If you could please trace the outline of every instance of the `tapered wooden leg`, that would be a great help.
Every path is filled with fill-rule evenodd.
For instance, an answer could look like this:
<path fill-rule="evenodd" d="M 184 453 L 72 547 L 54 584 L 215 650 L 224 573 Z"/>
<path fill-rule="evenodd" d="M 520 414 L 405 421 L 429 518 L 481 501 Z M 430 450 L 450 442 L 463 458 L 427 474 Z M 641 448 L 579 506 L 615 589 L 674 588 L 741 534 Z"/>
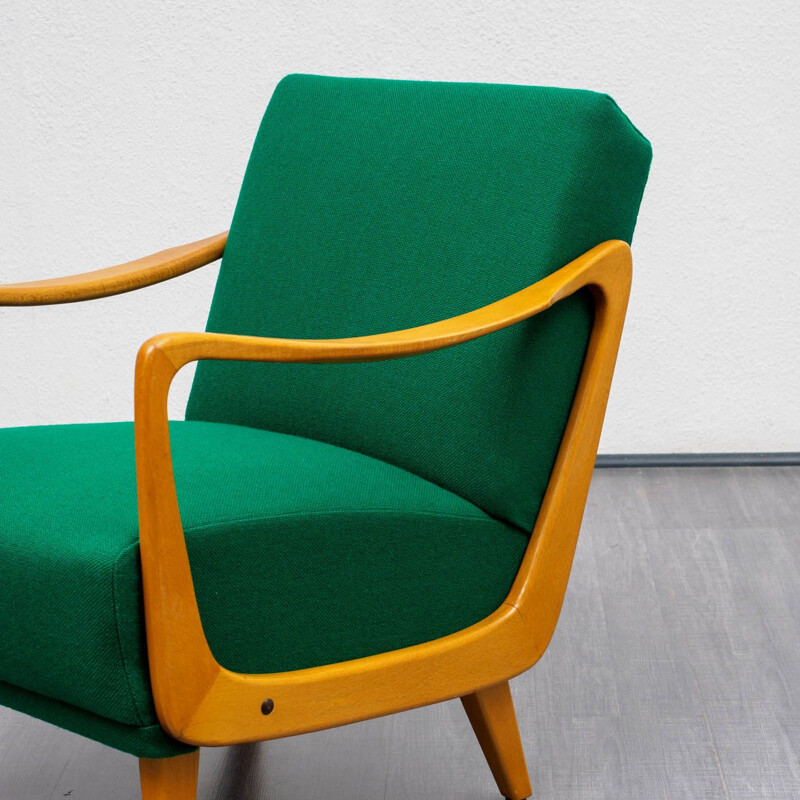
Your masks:
<path fill-rule="evenodd" d="M 140 758 L 139 762 L 142 796 L 143 800 L 196 800 L 199 759 L 199 749 L 189 754 L 168 758 L 156 759 Z"/>
<path fill-rule="evenodd" d="M 500 791 L 503 796 L 512 800 L 522 800 L 531 796 L 531 787 L 508 681 L 460 698 Z"/>

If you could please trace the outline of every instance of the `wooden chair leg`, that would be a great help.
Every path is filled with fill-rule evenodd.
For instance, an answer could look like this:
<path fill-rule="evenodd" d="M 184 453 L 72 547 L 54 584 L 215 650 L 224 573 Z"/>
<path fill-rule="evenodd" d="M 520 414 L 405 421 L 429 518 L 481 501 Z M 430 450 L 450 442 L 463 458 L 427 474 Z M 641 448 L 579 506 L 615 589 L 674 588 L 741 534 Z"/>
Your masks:
<path fill-rule="evenodd" d="M 196 800 L 199 759 L 199 749 L 191 753 L 169 758 L 156 759 L 140 758 L 139 763 L 142 796 L 143 800 Z"/>
<path fill-rule="evenodd" d="M 510 800 L 522 800 L 531 796 L 531 787 L 508 681 L 460 698 L 501 794 Z"/>

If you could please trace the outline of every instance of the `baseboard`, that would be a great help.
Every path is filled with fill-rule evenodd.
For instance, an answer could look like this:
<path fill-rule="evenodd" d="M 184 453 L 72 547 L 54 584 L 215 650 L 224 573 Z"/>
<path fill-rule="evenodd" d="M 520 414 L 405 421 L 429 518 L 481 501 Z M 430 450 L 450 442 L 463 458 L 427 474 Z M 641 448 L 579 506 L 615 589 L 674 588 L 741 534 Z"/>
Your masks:
<path fill-rule="evenodd" d="M 740 466 L 800 466 L 800 452 L 779 452 L 777 453 L 700 453 L 626 454 L 602 454 L 597 456 L 596 468 L 641 467 L 717 467 Z"/>

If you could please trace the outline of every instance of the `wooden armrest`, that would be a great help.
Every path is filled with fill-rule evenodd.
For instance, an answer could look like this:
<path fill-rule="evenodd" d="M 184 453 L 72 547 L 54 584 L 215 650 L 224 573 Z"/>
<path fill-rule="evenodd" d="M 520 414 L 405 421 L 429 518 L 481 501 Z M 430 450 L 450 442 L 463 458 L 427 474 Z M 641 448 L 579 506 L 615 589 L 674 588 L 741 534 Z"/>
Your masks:
<path fill-rule="evenodd" d="M 118 294 L 145 287 L 186 273 L 216 260 L 222 256 L 227 239 L 227 231 L 189 244 L 167 249 L 139 259 L 111 267 L 65 277 L 11 284 L 0 285 L 0 306 L 21 306 L 44 305 L 76 302 Z"/>
<path fill-rule="evenodd" d="M 288 340 L 209 333 L 169 333 L 149 339 L 138 352 L 135 386 L 135 435 L 141 559 L 150 675 L 158 719 L 171 736 L 196 745 L 221 745 L 286 736 L 364 719 L 468 694 L 507 680 L 531 666 L 543 653 L 553 633 L 565 591 L 589 485 L 626 310 L 631 278 L 631 257 L 627 243 L 612 241 L 601 244 L 542 280 L 502 300 L 454 318 L 397 332 L 340 340 Z M 595 311 L 592 332 L 575 398 L 550 481 L 523 561 L 507 599 L 492 615 L 470 627 L 443 638 L 378 655 L 291 672 L 260 675 L 235 673 L 218 664 L 208 645 L 198 609 L 177 498 L 170 447 L 167 401 L 171 380 L 182 366 L 199 359 L 299 362 L 364 361 L 405 357 L 465 342 L 527 319 L 584 287 L 593 293 Z M 261 710 L 265 697 L 274 700 L 275 713 L 265 716 Z"/>
<path fill-rule="evenodd" d="M 146 361 L 155 350 L 167 357 L 176 370 L 193 361 L 209 359 L 280 362 L 352 362 L 394 359 L 444 348 L 474 339 L 514 324 L 541 312 L 575 291 L 579 284 L 591 286 L 586 274 L 589 266 L 602 262 L 602 269 L 608 270 L 607 256 L 611 253 L 628 250 L 624 242 L 610 241 L 598 246 L 560 270 L 522 290 L 479 309 L 448 319 L 409 329 L 354 338 L 318 340 L 284 339 L 216 333 L 166 333 L 155 336 L 142 345 L 140 359 Z"/>

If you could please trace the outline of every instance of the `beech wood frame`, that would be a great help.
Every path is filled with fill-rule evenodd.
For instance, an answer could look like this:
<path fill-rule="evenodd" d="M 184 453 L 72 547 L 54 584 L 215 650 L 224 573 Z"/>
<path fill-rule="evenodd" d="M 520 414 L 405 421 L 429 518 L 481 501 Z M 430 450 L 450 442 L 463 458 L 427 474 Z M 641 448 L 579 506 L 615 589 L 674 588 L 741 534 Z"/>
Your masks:
<path fill-rule="evenodd" d="M 544 279 L 495 303 L 453 318 L 397 332 L 339 340 L 291 340 L 210 333 L 168 333 L 151 338 L 140 347 L 135 373 L 135 438 L 142 570 L 150 677 L 159 721 L 172 737 L 193 745 L 223 745 L 272 739 L 345 724 L 454 698 L 461 697 L 501 790 L 516 799 L 531 793 L 506 681 L 531 667 L 543 654 L 554 632 L 566 589 L 594 463 L 627 306 L 631 280 L 631 254 L 626 242 L 612 240 L 597 246 Z M 175 489 L 168 428 L 167 397 L 173 377 L 185 364 L 202 359 L 319 363 L 368 361 L 407 357 L 469 341 L 534 316 L 584 287 L 593 294 L 595 313 L 587 354 L 557 459 L 520 569 L 506 600 L 493 614 L 468 628 L 436 640 L 398 650 L 349 661 L 288 672 L 258 675 L 233 673 L 217 663 L 207 644 L 198 610 Z M 72 302 L 126 292 L 179 275 L 222 257 L 228 233 L 224 233 L 112 268 L 66 278 L 0 286 L 0 306 Z M 142 758 L 142 785 L 162 785 L 161 768 Z M 196 758 L 172 758 L 174 775 L 196 774 Z M 261 707 L 267 697 L 275 708 L 266 716 Z"/>

